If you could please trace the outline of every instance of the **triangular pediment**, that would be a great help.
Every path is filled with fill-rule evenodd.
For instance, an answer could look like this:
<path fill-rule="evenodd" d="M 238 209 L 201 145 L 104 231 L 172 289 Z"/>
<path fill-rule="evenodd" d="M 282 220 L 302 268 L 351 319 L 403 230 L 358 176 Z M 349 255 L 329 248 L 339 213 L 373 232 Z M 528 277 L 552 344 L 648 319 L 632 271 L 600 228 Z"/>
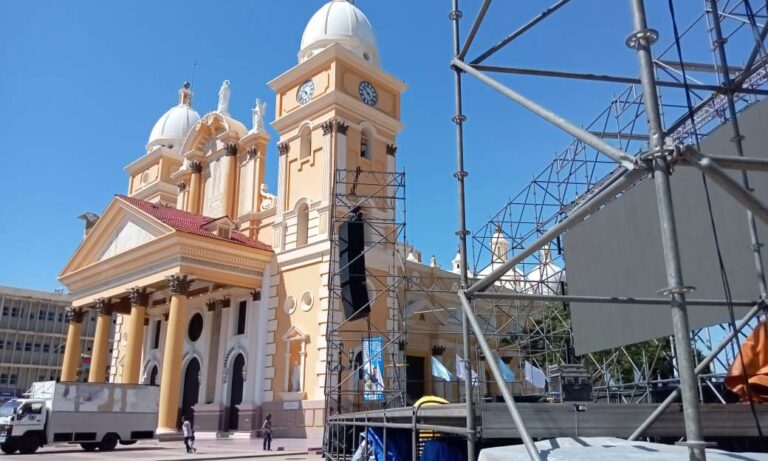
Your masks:
<path fill-rule="evenodd" d="M 173 231 L 170 227 L 132 206 L 119 198 L 114 198 L 96 224 L 84 239 L 62 271 L 61 276 L 68 274 L 96 263 L 116 257 L 130 250 L 137 248 Z"/>

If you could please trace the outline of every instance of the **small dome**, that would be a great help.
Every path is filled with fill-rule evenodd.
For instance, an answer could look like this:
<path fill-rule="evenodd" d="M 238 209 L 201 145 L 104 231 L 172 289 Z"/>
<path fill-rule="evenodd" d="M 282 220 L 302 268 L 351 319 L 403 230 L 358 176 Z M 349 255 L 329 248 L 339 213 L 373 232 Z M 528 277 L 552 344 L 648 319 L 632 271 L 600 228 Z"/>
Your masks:
<path fill-rule="evenodd" d="M 299 55 L 299 62 L 303 62 L 335 43 L 339 43 L 363 59 L 376 65 L 379 65 L 379 56 L 372 26 L 367 17 L 354 5 L 346 0 L 332 0 L 319 9 L 309 21 L 303 33 Z"/>
<path fill-rule="evenodd" d="M 154 147 L 162 145 L 171 149 L 178 150 L 192 127 L 200 120 L 200 116 L 191 106 L 191 98 L 192 94 L 188 83 L 179 91 L 179 104 L 173 107 L 163 114 L 154 125 L 149 137 L 147 148 L 149 150 Z"/>

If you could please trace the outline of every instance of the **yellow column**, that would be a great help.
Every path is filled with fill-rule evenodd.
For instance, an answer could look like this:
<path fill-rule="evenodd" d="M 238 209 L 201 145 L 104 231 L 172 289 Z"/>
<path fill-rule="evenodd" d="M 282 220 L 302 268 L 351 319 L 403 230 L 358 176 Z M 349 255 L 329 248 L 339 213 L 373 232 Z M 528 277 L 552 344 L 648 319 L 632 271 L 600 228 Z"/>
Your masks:
<path fill-rule="evenodd" d="M 188 206 L 185 211 L 197 214 L 200 214 L 202 208 L 201 199 L 201 180 L 202 164 L 198 161 L 190 161 L 189 166 L 191 171 L 189 189 Z"/>
<path fill-rule="evenodd" d="M 232 219 L 236 219 L 234 208 L 235 185 L 237 181 L 235 161 L 237 152 L 237 144 L 228 144 L 225 149 L 225 153 L 222 159 L 222 174 L 224 182 L 223 194 L 222 201 L 224 214 L 228 216 Z"/>
<path fill-rule="evenodd" d="M 112 317 L 113 310 L 112 309 L 111 301 L 107 299 L 99 299 L 96 304 L 97 318 L 95 334 L 92 352 L 91 364 L 89 373 L 88 382 L 93 383 L 101 383 L 106 382 L 106 371 L 109 358 L 109 339 L 111 331 Z"/>
<path fill-rule="evenodd" d="M 77 374 L 80 363 L 82 332 L 84 312 L 81 309 L 67 308 L 66 319 L 69 324 L 61 375 L 61 382 L 72 382 L 77 381 Z"/>
<path fill-rule="evenodd" d="M 186 319 L 186 310 L 187 294 L 191 281 L 184 275 L 176 275 L 168 277 L 171 293 L 171 298 L 166 338 L 164 347 L 160 391 L 160 396 L 157 434 L 176 433 L 180 395 L 181 373 L 180 369 L 182 360 Z"/>
<path fill-rule="evenodd" d="M 138 384 L 139 382 L 145 326 L 144 324 L 146 309 L 148 305 L 149 297 L 146 290 L 138 287 L 133 287 L 128 293 L 131 304 L 131 313 L 127 320 L 127 346 L 122 379 L 122 383 L 127 384 Z"/>

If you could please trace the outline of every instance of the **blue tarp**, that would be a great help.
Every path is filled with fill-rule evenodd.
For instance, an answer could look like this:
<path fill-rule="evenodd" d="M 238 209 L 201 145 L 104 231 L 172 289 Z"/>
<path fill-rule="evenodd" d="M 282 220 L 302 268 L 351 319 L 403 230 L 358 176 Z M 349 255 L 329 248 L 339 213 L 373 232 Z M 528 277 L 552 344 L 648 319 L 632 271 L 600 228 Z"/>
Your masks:
<path fill-rule="evenodd" d="M 425 443 L 420 460 L 423 461 L 467 461 L 466 441 L 459 439 L 439 439 L 429 441 Z"/>
<path fill-rule="evenodd" d="M 368 440 L 372 451 L 375 456 L 377 461 L 411 461 L 411 433 L 409 430 L 397 429 L 389 429 L 387 432 L 387 454 L 386 458 L 384 457 L 383 436 L 383 428 L 368 428 L 366 434 Z"/>

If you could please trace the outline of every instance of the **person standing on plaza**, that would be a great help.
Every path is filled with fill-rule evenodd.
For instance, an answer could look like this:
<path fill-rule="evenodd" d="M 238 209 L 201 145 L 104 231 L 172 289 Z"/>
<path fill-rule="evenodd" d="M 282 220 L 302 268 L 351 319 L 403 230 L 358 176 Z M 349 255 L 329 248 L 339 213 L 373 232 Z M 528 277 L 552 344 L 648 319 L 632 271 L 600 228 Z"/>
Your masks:
<path fill-rule="evenodd" d="M 194 446 L 194 434 L 191 422 L 184 416 L 182 416 L 182 429 L 184 438 L 184 442 L 186 449 L 187 453 L 195 453 L 196 449 Z"/>
<path fill-rule="evenodd" d="M 266 417 L 262 427 L 263 445 L 263 450 L 267 451 L 271 451 L 272 431 L 272 427 L 271 414 L 268 414 Z"/>

